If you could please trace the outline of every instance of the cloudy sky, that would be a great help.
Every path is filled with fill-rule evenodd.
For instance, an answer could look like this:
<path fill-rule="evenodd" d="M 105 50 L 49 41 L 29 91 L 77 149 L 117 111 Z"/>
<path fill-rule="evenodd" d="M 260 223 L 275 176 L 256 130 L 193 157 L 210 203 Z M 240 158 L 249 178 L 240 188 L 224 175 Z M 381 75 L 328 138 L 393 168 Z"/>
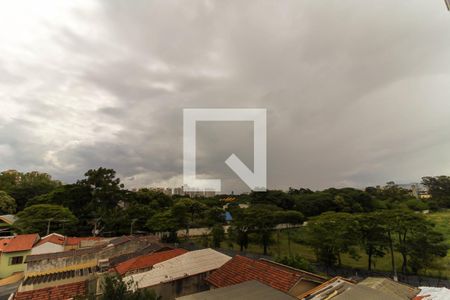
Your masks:
<path fill-rule="evenodd" d="M 73 182 L 89 169 L 101 166 L 114 168 L 129 187 L 181 184 L 182 164 L 182 108 L 268 108 L 268 184 L 270 188 L 307 187 L 316 189 L 332 186 L 362 186 L 380 184 L 390 180 L 402 183 L 417 181 L 424 175 L 450 174 L 450 14 L 445 8 L 444 0 L 250 1 L 145 1 L 141 0 L 69 1 L 14 1 L 0 3 L 0 169 L 35 170 L 46 172 L 66 182 Z M 220 123 L 205 122 L 198 125 L 198 171 L 203 177 L 222 178 L 225 191 L 245 191 L 246 187 L 223 162 L 231 153 L 235 153 L 252 168 L 252 124 L 248 122 Z"/>

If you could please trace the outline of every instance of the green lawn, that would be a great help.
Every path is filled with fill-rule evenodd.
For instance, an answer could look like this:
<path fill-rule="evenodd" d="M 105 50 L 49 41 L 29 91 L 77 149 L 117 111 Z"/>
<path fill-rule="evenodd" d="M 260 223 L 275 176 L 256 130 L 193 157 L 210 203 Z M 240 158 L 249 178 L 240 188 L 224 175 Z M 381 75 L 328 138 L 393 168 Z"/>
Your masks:
<path fill-rule="evenodd" d="M 445 235 L 447 243 L 450 245 L 450 211 L 433 213 L 426 216 L 436 224 L 436 229 Z M 277 243 L 278 237 L 276 233 L 273 235 L 275 242 L 269 249 L 270 255 L 273 256 L 284 256 L 289 255 L 287 234 L 286 231 L 281 231 L 279 238 L 280 243 Z M 420 275 L 422 275 L 437 277 L 445 277 L 450 278 L 450 252 L 447 257 L 437 260 L 437 265 L 441 267 L 438 269 L 431 269 Z M 348 255 L 342 255 L 342 266 L 363 269 L 367 269 L 367 256 L 363 251 L 359 251 L 360 259 L 354 259 Z M 292 254 L 297 254 L 311 261 L 315 261 L 315 256 L 313 250 L 308 246 L 291 241 L 291 250 Z M 374 261 L 375 266 L 374 270 L 381 271 L 391 271 L 391 262 L 390 257 L 388 254 L 381 258 L 375 258 Z M 249 252 L 262 254 L 262 247 L 258 245 L 251 243 L 247 251 Z M 402 260 L 400 254 L 396 253 L 396 265 L 400 273 L 400 269 Z M 239 246 L 235 244 L 231 247 L 229 242 L 222 243 L 222 247 L 227 248 L 232 248 L 235 250 L 239 250 Z M 303 228 L 300 228 L 295 230 L 292 234 L 293 235 L 301 236 Z"/>

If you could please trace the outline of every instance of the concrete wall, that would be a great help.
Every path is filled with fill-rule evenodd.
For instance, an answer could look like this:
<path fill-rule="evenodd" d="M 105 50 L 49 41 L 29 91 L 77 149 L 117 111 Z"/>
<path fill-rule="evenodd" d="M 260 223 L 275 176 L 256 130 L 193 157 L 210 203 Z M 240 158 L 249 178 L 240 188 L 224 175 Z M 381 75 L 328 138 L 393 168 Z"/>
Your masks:
<path fill-rule="evenodd" d="M 41 254 L 48 253 L 53 253 L 60 252 L 64 251 L 64 247 L 65 246 L 56 244 L 49 242 L 33 247 L 31 251 L 31 255 Z"/>
<path fill-rule="evenodd" d="M 9 265 L 10 258 L 17 256 L 23 256 L 23 261 L 25 261 L 26 256 L 30 254 L 30 251 L 19 251 L 21 252 L 4 253 L 0 253 L 0 279 L 7 277 L 11 275 L 16 272 L 21 272 L 25 271 L 26 267 L 25 263 L 14 265 Z"/>
<path fill-rule="evenodd" d="M 102 248 L 95 252 L 79 255 L 73 255 L 65 257 L 44 259 L 27 263 L 26 275 L 49 271 L 55 272 L 55 270 L 65 270 L 73 266 L 78 266 L 87 267 L 97 265 L 99 259 L 105 259 L 117 256 L 134 252 L 149 244 L 149 241 L 133 240 L 119 245 Z"/>

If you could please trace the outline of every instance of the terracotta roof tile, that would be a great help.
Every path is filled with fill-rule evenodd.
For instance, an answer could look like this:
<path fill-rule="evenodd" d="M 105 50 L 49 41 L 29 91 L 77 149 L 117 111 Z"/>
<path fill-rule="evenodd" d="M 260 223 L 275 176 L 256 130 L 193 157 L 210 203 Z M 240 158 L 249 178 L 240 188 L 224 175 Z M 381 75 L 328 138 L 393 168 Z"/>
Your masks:
<path fill-rule="evenodd" d="M 165 251 L 148 254 L 136 257 L 119 264 L 114 268 L 116 272 L 122 275 L 132 271 L 142 269 L 149 268 L 158 263 L 165 261 L 183 254 L 189 251 L 183 249 L 174 249 Z"/>
<path fill-rule="evenodd" d="M 1 238 L 0 241 L 0 252 L 4 252 L 3 251 L 12 239 L 13 238 Z"/>
<path fill-rule="evenodd" d="M 62 285 L 41 289 L 31 291 L 23 292 L 19 292 L 14 296 L 14 300 L 57 300 L 70 299 L 76 296 L 81 296 L 86 294 L 87 286 L 87 281 L 83 281 L 79 282 Z"/>
<path fill-rule="evenodd" d="M 63 245 L 64 245 L 65 241 L 65 237 L 61 235 L 53 233 L 51 234 L 46 236 L 39 241 L 36 245 L 37 246 L 41 245 L 45 243 L 50 242 L 54 244 Z"/>
<path fill-rule="evenodd" d="M 288 292 L 301 278 L 305 277 L 305 272 L 301 272 L 300 270 L 286 268 L 265 262 L 252 259 L 237 255 L 220 268 L 210 274 L 206 279 L 209 283 L 218 288 L 237 284 L 251 280 L 257 280 L 267 285 L 284 292 Z"/>
<path fill-rule="evenodd" d="M 33 246 L 39 238 L 39 234 L 26 234 L 24 235 L 18 235 L 11 239 L 8 244 L 4 246 L 2 252 L 6 253 L 10 252 L 14 252 L 31 250 Z"/>

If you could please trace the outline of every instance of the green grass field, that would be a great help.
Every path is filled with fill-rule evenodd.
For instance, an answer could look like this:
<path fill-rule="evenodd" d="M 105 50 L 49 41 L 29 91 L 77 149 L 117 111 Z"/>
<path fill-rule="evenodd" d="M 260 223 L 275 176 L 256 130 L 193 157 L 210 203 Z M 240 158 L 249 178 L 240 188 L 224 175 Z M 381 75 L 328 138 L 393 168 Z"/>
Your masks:
<path fill-rule="evenodd" d="M 428 214 L 427 217 L 436 224 L 436 229 L 445 235 L 446 241 L 450 247 L 450 211 Z M 273 236 L 275 243 L 270 248 L 268 253 L 272 256 L 285 256 L 289 255 L 287 233 L 283 230 L 279 236 L 279 243 L 277 243 L 278 237 L 276 233 Z M 450 278 L 450 251 L 446 258 L 437 259 L 436 264 L 440 268 L 430 269 L 420 275 L 436 277 L 445 277 Z M 343 266 L 361 269 L 367 269 L 367 256 L 363 251 L 359 251 L 360 259 L 354 259 L 348 255 L 342 255 L 342 262 Z M 297 254 L 314 263 L 315 257 L 313 250 L 308 246 L 291 241 L 291 254 Z M 391 264 L 390 257 L 388 254 L 381 258 L 375 258 L 374 261 L 375 266 L 374 270 L 381 271 L 385 271 L 389 272 L 391 269 Z M 249 252 L 262 254 L 262 247 L 252 242 L 247 250 Z M 232 247 L 230 242 L 224 242 L 221 247 L 239 250 L 239 246 L 234 243 Z M 396 265 L 400 273 L 401 261 L 401 256 L 397 252 L 396 257 Z M 293 235 L 301 236 L 303 228 L 300 228 L 295 230 L 292 234 Z"/>

